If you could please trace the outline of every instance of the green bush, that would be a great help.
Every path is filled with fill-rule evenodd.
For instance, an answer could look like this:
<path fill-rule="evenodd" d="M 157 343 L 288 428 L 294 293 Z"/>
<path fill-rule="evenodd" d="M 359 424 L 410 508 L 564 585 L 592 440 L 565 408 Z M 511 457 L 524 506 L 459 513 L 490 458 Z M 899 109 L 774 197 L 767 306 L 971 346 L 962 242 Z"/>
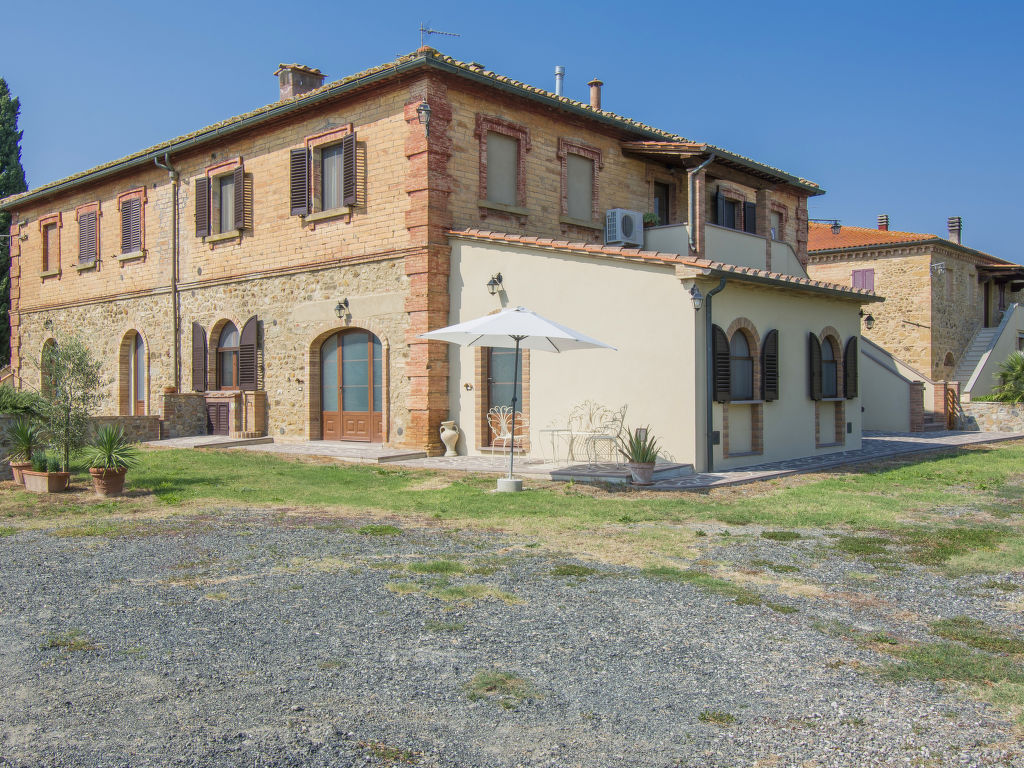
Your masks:
<path fill-rule="evenodd" d="M 30 461 L 34 452 L 40 448 L 43 443 L 42 429 L 29 416 L 21 415 L 16 418 L 7 429 L 7 439 L 10 445 L 7 457 L 8 462 L 19 462 Z"/>
<path fill-rule="evenodd" d="M 999 383 L 994 390 L 994 399 L 998 401 L 1016 403 L 1024 402 L 1024 353 L 1018 351 L 1013 353 L 1002 363 L 996 377 Z"/>
<path fill-rule="evenodd" d="M 24 415 L 39 418 L 43 415 L 45 404 L 43 399 L 38 393 L 26 390 L 18 390 L 8 384 L 0 385 L 0 414 Z"/>
<path fill-rule="evenodd" d="M 35 472 L 43 472 L 47 471 L 47 456 L 45 451 L 41 450 L 34 451 L 31 456 L 31 464 L 32 462 L 31 470 Z"/>

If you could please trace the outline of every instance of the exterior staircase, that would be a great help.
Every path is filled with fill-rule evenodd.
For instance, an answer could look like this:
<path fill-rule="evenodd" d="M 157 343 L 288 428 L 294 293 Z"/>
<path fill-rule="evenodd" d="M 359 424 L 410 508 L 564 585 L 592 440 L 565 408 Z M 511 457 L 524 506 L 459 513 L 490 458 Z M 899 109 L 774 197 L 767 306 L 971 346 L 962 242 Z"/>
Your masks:
<path fill-rule="evenodd" d="M 973 339 L 966 352 L 960 361 L 952 378 L 959 383 L 961 392 L 965 391 L 966 386 L 986 351 L 988 350 L 1001 331 L 1001 327 L 981 328 Z"/>

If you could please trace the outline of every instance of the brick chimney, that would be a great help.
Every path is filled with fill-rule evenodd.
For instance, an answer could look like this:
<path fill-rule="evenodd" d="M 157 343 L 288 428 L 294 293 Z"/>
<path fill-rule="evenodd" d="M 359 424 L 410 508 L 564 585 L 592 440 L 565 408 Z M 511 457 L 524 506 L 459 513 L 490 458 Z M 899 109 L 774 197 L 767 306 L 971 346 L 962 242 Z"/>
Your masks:
<path fill-rule="evenodd" d="M 877 216 L 877 229 L 883 231 L 888 231 L 889 227 L 889 216 L 886 214 L 882 214 Z"/>
<path fill-rule="evenodd" d="M 601 109 L 601 87 L 603 86 L 603 82 L 596 78 L 591 81 L 587 84 L 590 88 L 590 106 L 595 109 Z"/>
<path fill-rule="evenodd" d="M 956 244 L 961 244 L 962 226 L 962 217 L 957 216 L 947 218 L 947 224 L 950 241 Z"/>
<path fill-rule="evenodd" d="M 280 100 L 290 99 L 316 89 L 323 85 L 325 77 L 320 70 L 297 64 L 285 64 L 281 63 L 274 74 L 279 77 Z"/>

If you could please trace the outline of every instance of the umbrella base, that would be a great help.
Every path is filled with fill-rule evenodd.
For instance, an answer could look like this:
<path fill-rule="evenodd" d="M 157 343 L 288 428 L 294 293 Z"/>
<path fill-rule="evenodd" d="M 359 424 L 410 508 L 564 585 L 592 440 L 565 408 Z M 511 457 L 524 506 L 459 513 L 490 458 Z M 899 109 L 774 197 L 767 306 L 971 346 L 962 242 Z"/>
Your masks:
<path fill-rule="evenodd" d="M 521 478 L 501 478 L 497 480 L 497 492 L 521 492 L 523 489 L 523 482 Z"/>

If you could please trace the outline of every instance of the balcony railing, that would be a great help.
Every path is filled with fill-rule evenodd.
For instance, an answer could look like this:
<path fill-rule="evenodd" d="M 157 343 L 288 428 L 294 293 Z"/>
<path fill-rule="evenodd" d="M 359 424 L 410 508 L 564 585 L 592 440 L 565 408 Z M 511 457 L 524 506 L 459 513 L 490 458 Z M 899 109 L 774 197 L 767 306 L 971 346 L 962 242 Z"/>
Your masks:
<path fill-rule="evenodd" d="M 706 243 L 703 256 L 714 261 L 766 270 L 766 238 L 739 230 L 708 224 L 705 230 Z M 689 226 L 684 223 L 652 227 L 645 229 L 645 249 L 680 254 L 688 254 Z M 803 277 L 807 275 L 791 246 L 785 242 L 773 241 L 771 245 L 771 271 Z"/>

